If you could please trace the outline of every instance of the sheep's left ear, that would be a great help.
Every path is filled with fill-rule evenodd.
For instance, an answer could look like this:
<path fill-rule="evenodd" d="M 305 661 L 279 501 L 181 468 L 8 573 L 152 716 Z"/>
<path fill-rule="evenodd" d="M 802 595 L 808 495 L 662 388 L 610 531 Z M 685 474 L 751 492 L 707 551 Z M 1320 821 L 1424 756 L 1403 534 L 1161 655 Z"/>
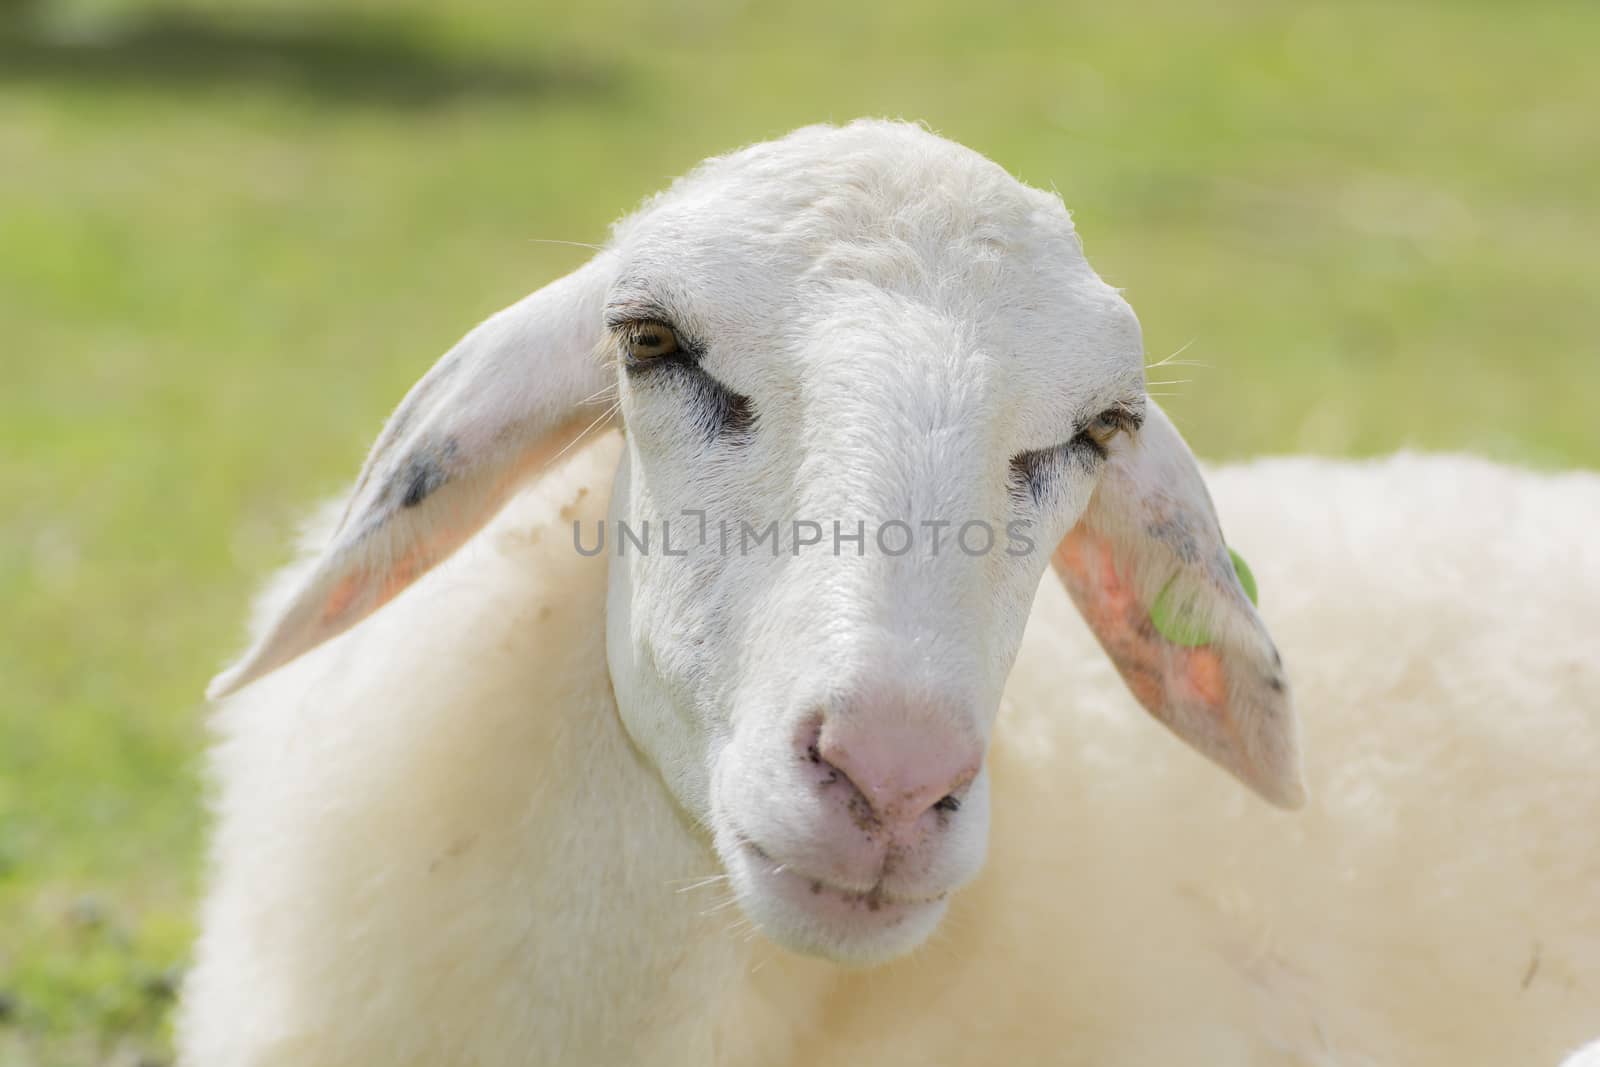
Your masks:
<path fill-rule="evenodd" d="M 599 349 L 603 338 L 603 303 L 613 270 L 609 255 L 603 252 L 585 266 L 486 320 L 456 345 L 413 387 L 384 427 L 356 483 L 342 521 L 315 564 L 243 659 L 212 680 L 206 694 L 213 699 L 230 693 L 352 627 L 457 549 L 497 511 L 518 486 L 604 416 L 591 403 L 612 377 Z"/>
<path fill-rule="evenodd" d="M 1297 726 L 1280 657 L 1239 578 L 1195 460 L 1170 420 L 1151 402 L 1141 429 L 1113 440 L 1101 479 L 1084 515 L 1055 551 L 1052 565 L 1101 644 L 1140 703 L 1174 733 L 1276 805 L 1292 809 L 1304 804 Z"/>

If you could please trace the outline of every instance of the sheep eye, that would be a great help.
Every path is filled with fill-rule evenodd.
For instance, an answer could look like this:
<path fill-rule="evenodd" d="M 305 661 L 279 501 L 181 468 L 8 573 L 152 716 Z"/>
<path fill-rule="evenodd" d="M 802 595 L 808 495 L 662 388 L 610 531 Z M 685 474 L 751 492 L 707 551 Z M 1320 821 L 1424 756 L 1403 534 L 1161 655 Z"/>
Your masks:
<path fill-rule="evenodd" d="M 622 346 L 625 358 L 631 363 L 645 363 L 675 354 L 681 350 L 675 331 L 664 323 L 656 321 L 642 321 L 624 325 L 622 332 Z"/>
<path fill-rule="evenodd" d="M 1115 437 L 1129 428 L 1130 419 L 1126 412 L 1119 409 L 1108 409 L 1098 415 L 1085 426 L 1081 432 L 1103 450 Z"/>

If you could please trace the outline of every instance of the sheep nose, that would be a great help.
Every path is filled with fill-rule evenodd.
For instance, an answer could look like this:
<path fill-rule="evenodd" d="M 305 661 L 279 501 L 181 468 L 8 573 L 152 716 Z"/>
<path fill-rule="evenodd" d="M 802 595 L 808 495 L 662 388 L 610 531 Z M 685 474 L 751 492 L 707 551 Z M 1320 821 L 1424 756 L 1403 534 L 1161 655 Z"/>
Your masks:
<path fill-rule="evenodd" d="M 959 810 L 961 795 L 979 772 L 984 754 L 983 743 L 969 732 L 939 719 L 896 718 L 887 722 L 874 722 L 870 712 L 834 717 L 824 722 L 814 753 L 844 777 L 864 799 L 874 818 L 888 829 L 913 827 L 929 810 L 952 812 Z"/>

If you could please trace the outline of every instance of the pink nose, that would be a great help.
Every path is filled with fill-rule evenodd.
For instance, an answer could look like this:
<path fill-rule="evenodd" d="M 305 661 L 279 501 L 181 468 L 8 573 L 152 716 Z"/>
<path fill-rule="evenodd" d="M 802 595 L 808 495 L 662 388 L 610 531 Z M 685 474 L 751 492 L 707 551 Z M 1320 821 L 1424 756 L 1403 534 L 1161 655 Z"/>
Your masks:
<path fill-rule="evenodd" d="M 821 759 L 841 773 L 864 799 L 874 817 L 886 827 L 911 825 L 932 808 L 952 813 L 960 807 L 960 795 L 978 774 L 983 758 L 983 744 L 970 733 L 934 718 L 898 718 L 878 722 L 870 712 L 829 718 L 824 724 L 816 748 Z"/>

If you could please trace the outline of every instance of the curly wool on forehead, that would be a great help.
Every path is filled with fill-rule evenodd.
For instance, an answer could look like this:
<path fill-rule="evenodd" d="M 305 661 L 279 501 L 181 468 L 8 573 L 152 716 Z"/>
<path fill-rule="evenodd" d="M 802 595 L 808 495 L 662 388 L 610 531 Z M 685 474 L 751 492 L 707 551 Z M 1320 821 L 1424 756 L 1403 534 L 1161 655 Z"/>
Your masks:
<path fill-rule="evenodd" d="M 817 125 L 801 128 L 782 138 L 709 159 L 645 202 L 639 211 L 616 225 L 613 238 L 621 243 L 660 223 L 717 218 L 735 222 L 746 235 L 762 233 L 810 242 L 893 240 L 935 251 L 946 245 L 986 245 L 1001 253 L 1042 241 L 1076 240 L 1068 212 L 1056 196 L 1027 186 L 981 154 L 945 139 L 916 124 L 879 120 L 858 120 L 842 127 Z"/>

